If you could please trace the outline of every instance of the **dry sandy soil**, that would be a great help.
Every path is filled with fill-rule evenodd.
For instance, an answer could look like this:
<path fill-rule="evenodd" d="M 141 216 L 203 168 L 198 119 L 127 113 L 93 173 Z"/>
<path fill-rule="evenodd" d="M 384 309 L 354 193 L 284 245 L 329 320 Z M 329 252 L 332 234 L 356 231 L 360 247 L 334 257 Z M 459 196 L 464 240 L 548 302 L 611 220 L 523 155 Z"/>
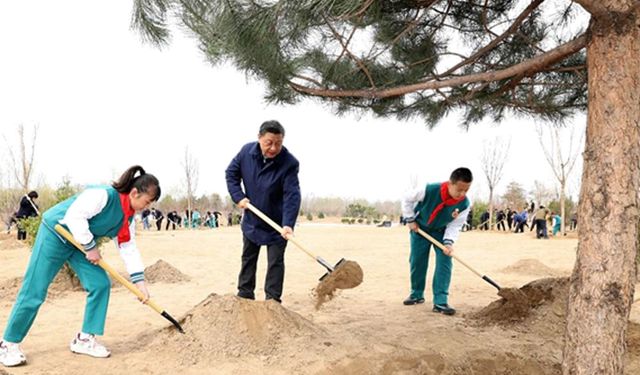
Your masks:
<path fill-rule="evenodd" d="M 521 288 L 532 304 L 524 314 L 503 305 L 494 288 L 459 264 L 455 265 L 449 302 L 460 311 L 454 318 L 432 313 L 428 290 L 426 304 L 408 307 L 401 304 L 408 293 L 408 235 L 405 227 L 379 228 L 368 226 L 321 225 L 304 223 L 295 230 L 299 242 L 334 264 L 342 257 L 358 262 L 364 272 L 364 281 L 358 288 L 345 290 L 316 310 L 312 291 L 325 269 L 290 243 L 286 257 L 287 266 L 283 304 L 262 301 L 266 255 L 260 256 L 256 302 L 234 298 L 240 261 L 241 235 L 238 227 L 210 230 L 139 233 L 138 241 L 154 282 L 150 286 L 153 300 L 183 324 L 187 335 L 178 334 L 158 313 L 139 303 L 126 288 L 113 288 L 105 336 L 100 339 L 112 350 L 112 358 L 99 360 L 70 353 L 67 344 L 81 325 L 85 295 L 81 290 L 65 290 L 65 279 L 56 283 L 23 346 L 29 361 L 28 365 L 4 370 L 8 374 L 123 374 L 128 373 L 163 374 L 560 374 L 566 281 L 574 263 L 577 240 L 572 236 L 537 241 L 530 232 L 524 234 L 473 232 L 463 233 L 455 248 L 458 256 L 505 287 Z M 0 329 L 4 329 L 30 251 L 4 234 L 0 238 Z M 640 374 L 640 307 L 638 302 L 632 312 L 625 373 Z M 106 260 L 123 273 L 124 266 L 110 243 L 104 249 Z"/>

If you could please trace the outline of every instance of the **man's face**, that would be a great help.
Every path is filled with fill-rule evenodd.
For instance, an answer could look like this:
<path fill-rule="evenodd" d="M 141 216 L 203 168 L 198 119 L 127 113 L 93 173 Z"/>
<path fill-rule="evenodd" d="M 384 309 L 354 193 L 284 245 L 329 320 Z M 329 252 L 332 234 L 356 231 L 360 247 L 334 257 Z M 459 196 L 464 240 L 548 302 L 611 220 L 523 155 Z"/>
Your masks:
<path fill-rule="evenodd" d="M 283 134 L 276 134 L 267 132 L 263 135 L 259 136 L 258 141 L 259 142 L 262 154 L 266 158 L 273 158 L 281 152 L 283 143 Z"/>
<path fill-rule="evenodd" d="M 449 193 L 450 196 L 455 199 L 460 199 L 464 197 L 468 191 L 471 185 L 471 182 L 456 181 L 455 183 L 450 182 L 448 187 Z"/>

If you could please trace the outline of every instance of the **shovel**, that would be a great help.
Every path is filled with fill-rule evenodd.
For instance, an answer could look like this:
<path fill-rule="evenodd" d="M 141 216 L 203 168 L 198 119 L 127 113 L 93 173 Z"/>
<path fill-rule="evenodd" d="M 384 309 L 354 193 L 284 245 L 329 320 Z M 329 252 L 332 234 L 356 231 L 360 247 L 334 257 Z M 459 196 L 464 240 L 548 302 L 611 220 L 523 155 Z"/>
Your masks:
<path fill-rule="evenodd" d="M 127 288 L 141 300 L 144 300 L 145 297 L 142 292 L 129 281 L 121 275 L 107 263 L 101 259 L 98 264 L 102 268 L 113 278 L 115 279 Z M 180 333 L 185 333 L 180 324 L 170 315 L 156 304 L 150 299 L 149 299 L 144 303 L 160 314 L 177 328 Z M 72 234 L 59 224 L 55 224 L 55 230 L 79 250 L 86 254 L 86 252 L 82 246 L 73 238 Z"/>
<path fill-rule="evenodd" d="M 497 283 L 487 276 L 481 274 L 454 254 L 450 254 L 455 260 L 463 265 L 478 276 L 493 286 L 499 291 L 502 289 Z M 447 250 L 445 246 L 427 233 L 425 231 L 418 227 L 417 232 L 443 251 Z"/>
<path fill-rule="evenodd" d="M 341 265 L 345 260 L 344 258 L 340 259 L 335 266 L 331 266 L 328 262 L 319 256 L 315 255 L 306 249 L 296 240 L 292 236 L 288 236 L 287 240 L 292 242 L 300 249 L 328 270 L 319 280 L 321 281 Z M 250 203 L 247 203 L 246 207 L 253 213 L 264 221 L 277 231 L 282 234 L 284 233 L 284 229 L 278 224 Z"/>

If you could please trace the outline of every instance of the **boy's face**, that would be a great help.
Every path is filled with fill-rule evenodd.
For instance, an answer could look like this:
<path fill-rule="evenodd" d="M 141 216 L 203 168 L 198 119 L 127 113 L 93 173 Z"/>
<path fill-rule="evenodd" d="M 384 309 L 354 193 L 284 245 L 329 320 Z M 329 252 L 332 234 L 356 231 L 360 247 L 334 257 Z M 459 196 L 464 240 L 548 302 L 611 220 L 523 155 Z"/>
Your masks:
<path fill-rule="evenodd" d="M 448 186 L 449 194 L 452 198 L 456 199 L 460 199 L 464 197 L 470 188 L 471 184 L 471 182 L 456 181 L 455 183 L 451 182 L 451 180 Z"/>

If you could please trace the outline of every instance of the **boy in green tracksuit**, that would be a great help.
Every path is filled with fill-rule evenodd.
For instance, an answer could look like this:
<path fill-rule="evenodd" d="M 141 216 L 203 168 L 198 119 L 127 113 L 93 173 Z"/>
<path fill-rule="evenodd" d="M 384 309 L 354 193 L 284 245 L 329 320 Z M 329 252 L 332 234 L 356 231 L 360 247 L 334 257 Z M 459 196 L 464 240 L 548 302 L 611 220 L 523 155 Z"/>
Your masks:
<path fill-rule="evenodd" d="M 420 188 L 409 192 L 403 200 L 402 205 L 403 216 L 411 230 L 410 237 L 411 250 L 410 257 L 411 295 L 402 303 L 409 305 L 424 303 L 424 293 L 429 256 L 432 243 L 417 232 L 418 228 L 423 230 L 445 245 L 447 252 L 443 251 L 434 246 L 436 263 L 432 287 L 433 291 L 433 311 L 449 315 L 455 314 L 455 309 L 448 305 L 448 292 L 451 279 L 453 244 L 457 239 L 460 231 L 468 216 L 471 204 L 466 194 L 470 187 L 473 178 L 471 171 L 467 168 L 458 168 L 452 172 L 449 181 L 441 183 L 427 184 L 425 188 Z"/>

